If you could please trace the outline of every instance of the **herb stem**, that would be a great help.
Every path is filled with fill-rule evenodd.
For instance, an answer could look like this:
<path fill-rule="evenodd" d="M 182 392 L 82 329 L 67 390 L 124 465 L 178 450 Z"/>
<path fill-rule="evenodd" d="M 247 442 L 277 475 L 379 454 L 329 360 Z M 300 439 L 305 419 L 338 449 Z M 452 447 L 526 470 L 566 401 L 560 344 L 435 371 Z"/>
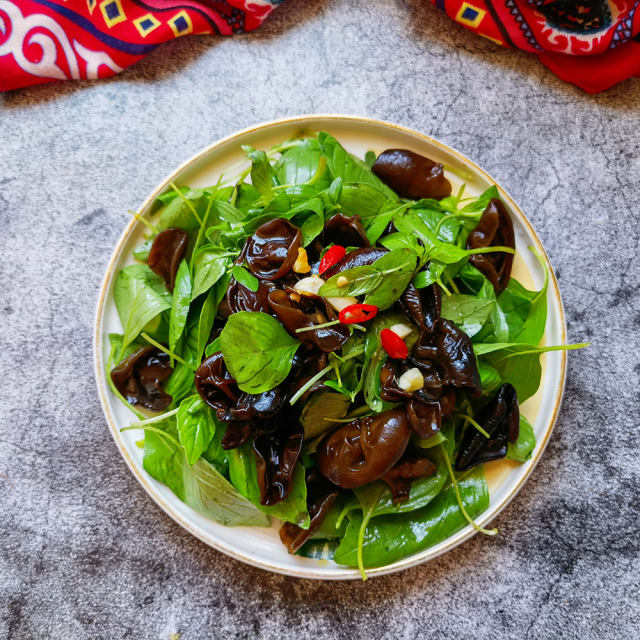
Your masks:
<path fill-rule="evenodd" d="M 129 210 L 128 212 L 138 221 L 144 225 L 149 229 L 156 235 L 160 232 L 157 227 L 152 224 L 152 223 L 136 212 Z"/>
<path fill-rule="evenodd" d="M 381 488 L 376 498 L 372 500 L 366 512 L 363 510 L 362 520 L 358 535 L 357 550 L 357 565 L 363 581 L 367 580 L 366 572 L 364 567 L 363 556 L 364 537 L 365 537 L 367 527 L 372 516 L 381 494 L 382 494 L 383 489 Z"/>
<path fill-rule="evenodd" d="M 437 236 L 442 226 L 449 220 L 456 218 L 478 218 L 482 214 L 474 213 L 463 213 L 460 212 L 456 213 L 451 213 L 441 218 L 436 225 L 434 229 L 434 234 Z"/>
<path fill-rule="evenodd" d="M 562 345 L 539 347 L 530 350 L 520 351 L 508 354 L 502 357 L 505 359 L 512 357 L 530 354 L 544 353 L 554 351 L 560 351 L 575 350 L 588 347 L 592 343 L 587 342 L 583 343 L 578 343 L 570 345 Z"/>
<path fill-rule="evenodd" d="M 178 195 L 187 205 L 195 217 L 200 226 L 202 225 L 202 221 L 199 216 L 193 204 L 178 188 L 174 183 L 175 182 L 170 182 L 170 185 Z"/>
<path fill-rule="evenodd" d="M 198 232 L 194 246 L 191 254 L 190 265 L 190 273 L 193 269 L 193 265 L 194 257 L 196 255 L 196 251 L 200 244 L 208 219 L 215 197 L 215 192 L 211 194 L 209 202 L 204 217 L 200 226 Z M 217 186 L 216 191 L 217 193 Z"/>
<path fill-rule="evenodd" d="M 513 254 L 515 254 L 515 249 L 510 247 L 502 246 L 491 246 L 489 247 L 481 247 L 474 249 L 468 249 L 467 252 L 468 255 L 472 255 L 488 253 L 499 252 L 503 252 Z"/>
<path fill-rule="evenodd" d="M 466 414 L 460 413 L 455 413 L 456 416 L 465 419 L 465 423 L 469 423 L 484 436 L 488 439 L 490 439 L 490 434 L 472 417 Z"/>
<path fill-rule="evenodd" d="M 447 280 L 452 289 L 456 294 L 460 294 L 460 292 L 457 286 L 452 278 L 449 274 L 446 274 Z"/>
<path fill-rule="evenodd" d="M 178 413 L 178 408 L 172 410 L 153 417 L 146 419 L 138 421 L 140 422 L 131 423 L 130 428 L 139 427 L 161 421 Z"/>
<path fill-rule="evenodd" d="M 449 457 L 443 444 L 441 442 L 440 446 L 447 468 L 450 479 L 453 486 L 459 508 L 466 521 L 477 531 L 486 534 L 484 535 L 494 536 L 498 534 L 498 528 L 486 529 L 481 527 L 470 517 L 465 508 L 462 501 L 458 485 Z"/>
<path fill-rule="evenodd" d="M 452 294 L 444 284 L 441 278 L 437 278 L 435 281 L 443 290 L 447 296 L 451 296 Z"/>
<path fill-rule="evenodd" d="M 340 320 L 330 321 L 325 323 L 314 325 L 306 327 L 302 327 L 295 330 L 295 333 L 300 333 L 314 330 L 336 325 L 336 324 L 340 324 Z"/>
<path fill-rule="evenodd" d="M 299 389 L 290 400 L 290 404 L 293 406 L 301 396 L 328 372 L 333 369 L 333 365 L 329 365 L 321 370 Z"/>
<path fill-rule="evenodd" d="M 141 335 L 145 340 L 157 348 L 188 368 L 195 372 L 197 368 L 194 365 L 190 364 L 169 349 L 146 334 L 147 333 L 142 332 Z"/>
<path fill-rule="evenodd" d="M 178 447 L 180 447 L 180 443 L 172 436 L 163 430 L 156 427 L 144 425 L 139 427 L 132 425 L 131 426 L 120 429 L 120 432 L 137 429 L 142 429 L 146 431 L 151 431 L 159 434 L 163 436 L 167 439 L 173 442 Z"/>

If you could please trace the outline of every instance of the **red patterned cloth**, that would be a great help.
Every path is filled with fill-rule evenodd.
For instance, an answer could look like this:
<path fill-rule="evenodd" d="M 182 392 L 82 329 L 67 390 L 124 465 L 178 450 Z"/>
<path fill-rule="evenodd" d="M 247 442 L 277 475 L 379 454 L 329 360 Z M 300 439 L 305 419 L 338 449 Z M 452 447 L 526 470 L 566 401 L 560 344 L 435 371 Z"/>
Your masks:
<path fill-rule="evenodd" d="M 0 91 L 64 79 L 103 78 L 116 74 L 168 40 L 193 33 L 227 35 L 249 31 L 258 27 L 281 0 L 0 0 Z M 536 54 L 542 62 L 561 78 L 593 93 L 604 90 L 629 77 L 640 74 L 640 0 L 431 0 L 433 4 L 463 26 L 501 45 L 517 48 Z"/>
<path fill-rule="evenodd" d="M 256 29 L 279 3 L 275 0 L 211 0 L 207 1 L 183 0 L 0 0 L 0 91 L 64 79 L 93 79 L 110 77 L 139 60 L 163 42 L 189 34 L 230 35 Z"/>
<path fill-rule="evenodd" d="M 457 22 L 474 32 L 504 46 L 516 48 L 533 53 L 562 80 L 573 83 L 590 93 L 600 92 L 632 76 L 640 76 L 640 0 L 431 0 L 433 4 Z"/>

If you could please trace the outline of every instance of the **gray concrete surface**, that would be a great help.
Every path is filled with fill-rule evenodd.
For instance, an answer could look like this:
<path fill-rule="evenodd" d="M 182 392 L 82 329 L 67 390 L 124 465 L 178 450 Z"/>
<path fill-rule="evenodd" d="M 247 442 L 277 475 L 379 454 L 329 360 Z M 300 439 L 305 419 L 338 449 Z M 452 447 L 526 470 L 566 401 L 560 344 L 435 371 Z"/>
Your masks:
<path fill-rule="evenodd" d="M 0 404 L 0 639 L 134 639 L 283 638 L 578 639 L 622 640 L 640 637 L 639 487 L 638 436 L 640 356 L 639 231 L 640 81 L 630 81 L 594 98 L 562 83 L 528 55 L 504 50 L 459 28 L 422 0 L 288 0 L 258 33 L 234 39 L 187 38 L 163 47 L 115 80 L 34 88 L 0 96 L 0 369 L 3 381 Z M 130 474 L 109 435 L 96 395 L 91 356 L 93 313 L 102 273 L 131 206 L 136 206 L 168 170 L 214 139 L 255 122 L 301 112 L 344 112 L 385 118 L 422 130 L 459 149 L 488 170 L 516 197 L 535 225 L 558 271 L 572 341 L 592 340 L 592 348 L 571 355 L 565 402 L 553 439 L 533 478 L 496 523 L 502 535 L 494 540 L 478 537 L 438 560 L 396 575 L 361 583 L 320 583 L 286 578 L 241 565 L 193 539 L 159 510 Z"/>

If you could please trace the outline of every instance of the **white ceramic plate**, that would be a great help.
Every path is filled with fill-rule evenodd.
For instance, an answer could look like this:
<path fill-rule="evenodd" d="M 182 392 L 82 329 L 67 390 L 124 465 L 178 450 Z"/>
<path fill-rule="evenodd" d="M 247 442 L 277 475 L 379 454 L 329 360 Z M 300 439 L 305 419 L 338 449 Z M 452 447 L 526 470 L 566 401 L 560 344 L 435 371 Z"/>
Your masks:
<path fill-rule="evenodd" d="M 133 262 L 131 252 L 139 243 L 145 228 L 134 220 L 126 228 L 112 256 L 101 291 L 97 311 L 95 342 L 95 364 L 98 389 L 108 424 L 117 445 L 129 467 L 143 487 L 165 512 L 191 533 L 214 548 L 242 561 L 268 570 L 299 577 L 322 579 L 360 579 L 359 571 L 329 562 L 289 555 L 279 539 L 276 524 L 271 528 L 247 527 L 226 527 L 204 517 L 180 501 L 167 487 L 151 478 L 142 468 L 142 451 L 134 443 L 143 437 L 142 431 L 118 431 L 130 423 L 135 416 L 109 390 L 105 376 L 105 363 L 108 356 L 108 333 L 122 331 L 112 295 L 115 276 L 122 267 Z M 328 116 L 304 116 L 262 124 L 232 135 L 208 147 L 174 171 L 151 193 L 139 210 L 140 215 L 147 216 L 155 197 L 167 189 L 170 182 L 200 188 L 216 183 L 221 172 L 230 178 L 248 165 L 240 146 L 245 144 L 261 149 L 268 148 L 303 131 L 325 130 L 333 135 L 350 151 L 361 157 L 368 150 L 379 152 L 387 148 L 408 148 L 474 177 L 467 182 L 467 195 L 478 195 L 495 182 L 470 160 L 439 142 L 417 132 L 385 122 L 349 116 L 332 115 Z M 485 527 L 513 498 L 535 467 L 549 439 L 561 402 L 565 378 L 566 352 L 551 352 L 543 356 L 543 378 L 538 393 L 522 405 L 521 410 L 534 426 L 537 443 L 531 459 L 523 465 L 503 460 L 486 465 L 491 505 L 476 521 Z M 498 186 L 501 197 L 511 215 L 515 228 L 517 252 L 513 273 L 526 287 L 539 289 L 543 283 L 543 272 L 527 247 L 533 244 L 546 259 L 550 275 L 548 294 L 548 317 L 545 344 L 565 344 L 565 322 L 558 286 L 541 243 L 527 219 L 507 193 Z M 367 570 L 370 577 L 397 571 L 429 560 L 453 548 L 473 535 L 475 530 L 468 526 L 453 536 L 426 550 L 383 567 Z M 463 180 L 449 172 L 447 176 L 454 186 L 454 193 Z"/>

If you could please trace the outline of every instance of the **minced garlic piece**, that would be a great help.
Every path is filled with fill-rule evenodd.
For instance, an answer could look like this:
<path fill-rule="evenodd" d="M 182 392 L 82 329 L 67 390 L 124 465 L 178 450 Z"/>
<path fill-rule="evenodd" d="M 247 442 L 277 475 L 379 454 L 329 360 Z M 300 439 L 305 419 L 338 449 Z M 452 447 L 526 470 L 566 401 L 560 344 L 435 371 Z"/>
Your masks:
<path fill-rule="evenodd" d="M 343 297 L 326 297 L 326 299 L 338 312 L 342 311 L 345 307 L 349 306 L 358 302 L 357 298 L 350 296 Z"/>
<path fill-rule="evenodd" d="M 424 379 L 419 369 L 414 367 L 402 374 L 398 380 L 398 386 L 402 389 L 409 392 L 414 392 L 424 387 Z"/>
<path fill-rule="evenodd" d="M 406 324 L 400 323 L 394 325 L 390 327 L 391 331 L 392 331 L 401 338 L 404 339 L 412 332 L 412 328 Z"/>
<path fill-rule="evenodd" d="M 309 266 L 307 253 L 305 249 L 299 246 L 298 251 L 298 255 L 296 260 L 293 266 L 293 271 L 296 273 L 308 273 L 312 268 Z"/>
<path fill-rule="evenodd" d="M 296 292 L 301 295 L 317 295 L 318 291 L 325 281 L 317 275 L 313 275 L 301 279 L 293 287 Z"/>

